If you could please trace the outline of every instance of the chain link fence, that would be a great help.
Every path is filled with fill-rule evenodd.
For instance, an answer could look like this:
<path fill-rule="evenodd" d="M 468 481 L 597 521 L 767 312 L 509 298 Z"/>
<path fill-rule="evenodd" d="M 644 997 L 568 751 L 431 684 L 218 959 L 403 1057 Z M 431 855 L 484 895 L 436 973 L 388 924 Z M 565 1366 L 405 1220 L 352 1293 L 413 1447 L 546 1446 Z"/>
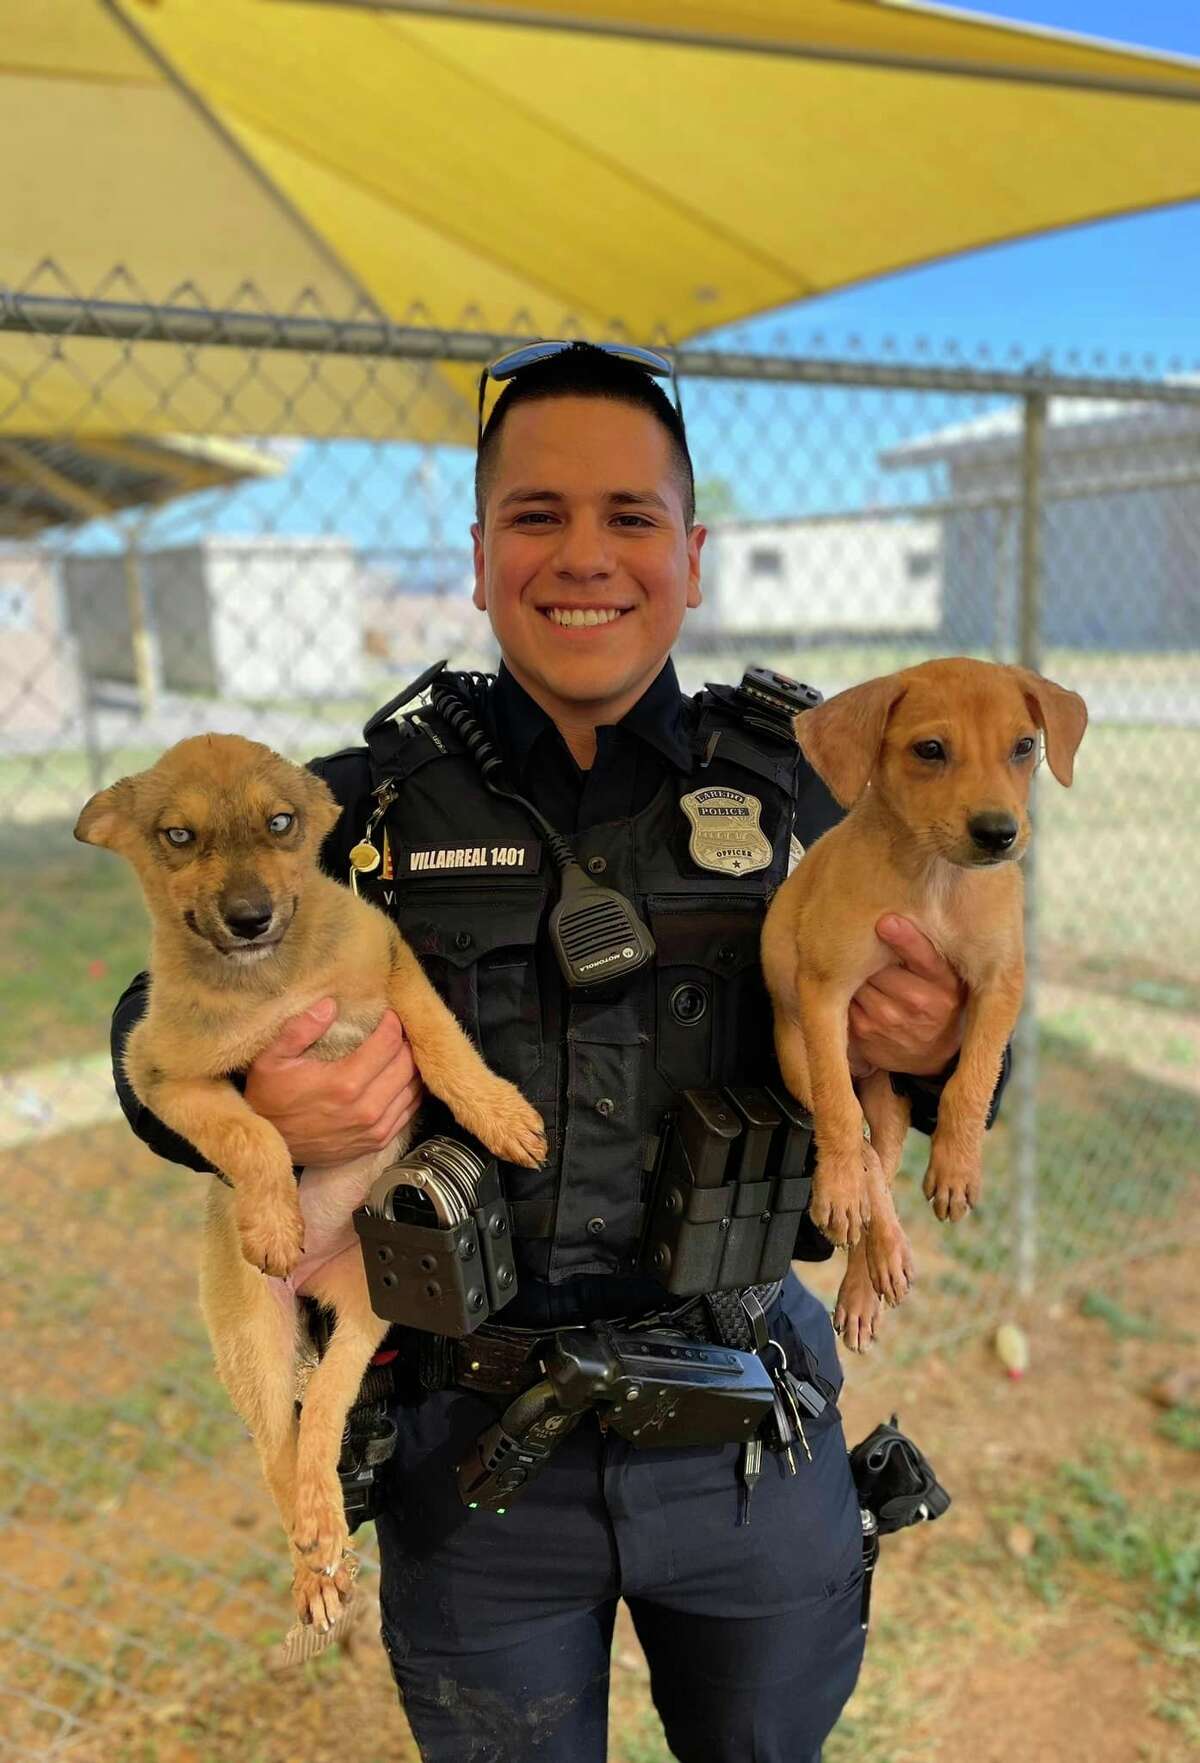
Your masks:
<path fill-rule="evenodd" d="M 469 668 L 496 664 L 489 626 L 470 604 L 471 449 L 477 365 L 529 331 L 519 315 L 465 313 L 453 328 L 323 312 L 302 294 L 288 313 L 265 311 L 249 287 L 216 304 L 192 287 L 155 306 L 123 271 L 84 296 L 51 267 L 0 300 L 0 819 L 7 1008 L 0 1020 L 0 1219 L 8 1392 L 1 1444 L 10 1595 L 0 1619 L 6 1711 L 0 1755 L 110 1755 L 114 1721 L 158 1717 L 213 1673 L 261 1656 L 287 1624 L 287 1563 L 247 1445 L 213 1378 L 192 1287 L 203 1181 L 155 1162 L 127 1132 L 112 1098 L 106 1031 L 116 992 L 146 960 L 146 921 L 127 867 L 71 841 L 85 797 L 191 732 L 233 729 L 302 759 L 355 742 L 368 712 L 440 655 Z M 704 522 L 704 605 L 688 618 L 677 659 L 686 688 L 763 662 L 833 690 L 936 653 L 1025 661 L 1084 694 L 1093 716 L 1071 792 L 1038 778 L 1029 996 L 1012 1091 L 989 1145 L 983 1213 L 949 1232 L 931 1226 L 913 1180 L 899 1196 L 924 1277 L 889 1325 L 884 1365 L 979 1329 L 1015 1301 L 1102 1279 L 1120 1258 L 1194 1236 L 1200 1153 L 1200 930 L 1193 883 L 1200 851 L 1200 381 L 1127 363 L 997 361 L 952 350 L 843 347 L 757 328 L 721 348 L 678 352 Z"/>

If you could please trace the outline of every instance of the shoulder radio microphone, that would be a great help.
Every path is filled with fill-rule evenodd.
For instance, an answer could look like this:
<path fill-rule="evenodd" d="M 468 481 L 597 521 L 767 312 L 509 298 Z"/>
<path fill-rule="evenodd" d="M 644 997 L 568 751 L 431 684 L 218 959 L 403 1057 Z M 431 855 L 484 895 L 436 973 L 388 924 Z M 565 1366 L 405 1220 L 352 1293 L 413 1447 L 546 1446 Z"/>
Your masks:
<path fill-rule="evenodd" d="M 581 868 L 567 839 L 550 826 L 534 805 L 511 789 L 503 779 L 502 761 L 469 706 L 438 676 L 430 686 L 430 705 L 461 738 L 490 792 L 521 807 L 542 833 L 560 875 L 560 896 L 549 917 L 548 932 L 560 970 L 569 988 L 580 989 L 624 978 L 650 963 L 655 953 L 654 939 L 629 900 L 616 889 L 594 882 Z"/>
<path fill-rule="evenodd" d="M 650 963 L 656 950 L 652 935 L 629 900 L 616 889 L 593 881 L 580 866 L 567 839 L 555 830 L 529 800 L 515 792 L 504 778 L 503 763 L 473 711 L 455 686 L 479 692 L 484 689 L 485 675 L 445 675 L 444 659 L 373 715 L 363 730 L 367 739 L 403 705 L 427 690 L 430 706 L 461 739 L 490 793 L 518 805 L 540 831 L 559 871 L 559 898 L 550 915 L 547 932 L 566 986 L 576 990 L 621 980 Z M 381 859 L 372 838 L 395 794 L 395 785 L 387 778 L 374 792 L 376 804 L 362 838 L 350 852 L 351 884 L 357 893 L 359 875 L 373 872 Z"/>

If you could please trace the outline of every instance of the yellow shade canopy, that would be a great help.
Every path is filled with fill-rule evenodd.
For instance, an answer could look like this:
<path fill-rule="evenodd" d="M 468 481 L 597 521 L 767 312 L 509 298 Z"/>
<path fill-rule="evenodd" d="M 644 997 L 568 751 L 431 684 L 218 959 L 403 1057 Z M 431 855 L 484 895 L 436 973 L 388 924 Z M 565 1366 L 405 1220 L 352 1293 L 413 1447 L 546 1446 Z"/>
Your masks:
<path fill-rule="evenodd" d="M 187 437 L 94 437 L 86 439 L 1 436 L 0 441 L 0 540 L 27 540 L 53 528 L 75 526 L 123 512 L 152 509 L 208 489 L 226 489 L 247 479 L 275 476 L 284 470 L 283 460 L 269 452 L 228 441 Z"/>
<path fill-rule="evenodd" d="M 0 50 L 0 150 L 8 167 L 0 280 L 43 291 L 269 310 L 384 314 L 392 320 L 527 334 L 581 333 L 671 340 L 898 268 L 996 241 L 1200 195 L 1200 65 L 886 0 L 532 0 L 360 5 L 338 0 L 45 0 L 8 10 Z M 11 432 L 306 432 L 469 440 L 473 421 L 469 371 L 328 361 L 315 381 L 305 359 L 276 356 L 257 385 L 231 351 L 143 345 L 140 372 L 110 342 L 0 337 L 0 427 Z"/>

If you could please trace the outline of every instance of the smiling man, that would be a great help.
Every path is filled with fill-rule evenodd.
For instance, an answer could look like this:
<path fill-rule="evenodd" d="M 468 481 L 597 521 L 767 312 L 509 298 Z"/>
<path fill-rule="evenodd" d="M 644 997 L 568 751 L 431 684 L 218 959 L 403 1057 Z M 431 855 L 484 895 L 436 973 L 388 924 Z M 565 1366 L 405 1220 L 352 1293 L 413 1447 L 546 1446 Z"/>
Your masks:
<path fill-rule="evenodd" d="M 762 914 L 787 870 L 793 835 L 806 845 L 839 815 L 783 726 L 767 732 L 731 689 L 684 697 L 669 655 L 688 609 L 700 603 L 704 529 L 694 521 L 692 469 L 681 415 L 658 383 L 668 364 L 581 345 L 537 345 L 491 371 L 505 385 L 480 433 L 474 602 L 490 618 L 504 661 L 495 682 L 452 681 L 501 759 L 505 783 L 539 813 L 487 791 L 471 726 L 397 699 L 368 725 L 369 745 L 315 763 L 345 808 L 323 860 L 343 879 L 383 779 L 394 798 L 373 834 L 387 855 L 361 887 L 396 919 L 493 1067 L 519 1084 L 545 1119 L 551 1152 L 541 1171 L 504 1170 L 519 1275 L 516 1298 L 462 1348 L 402 1330 L 398 1445 L 379 1492 L 382 1634 L 425 1763 L 604 1763 L 609 1655 L 618 1601 L 626 1600 L 650 1665 L 652 1691 L 674 1757 L 696 1763 L 813 1763 L 855 1682 L 862 1650 L 860 1520 L 835 1399 L 841 1376 L 828 1314 L 794 1277 L 710 1299 L 672 1300 L 638 1262 L 653 1145 L 681 1091 L 772 1080 L 771 1019 L 756 960 Z M 515 1393 L 536 1381 L 551 1332 L 600 1320 L 676 1327 L 683 1339 L 729 1345 L 759 1304 L 779 1356 L 828 1397 L 788 1462 L 769 1453 L 759 1475 L 738 1445 L 637 1449 L 587 1415 L 503 1516 L 463 1509 L 454 1472 Z M 302 1057 L 332 1015 L 333 1000 L 295 1020 L 246 1075 L 246 1094 L 305 1166 L 338 1162 L 390 1143 L 421 1104 L 420 1080 L 394 1018 L 344 1061 L 322 1066 Z M 851 1014 L 855 1063 L 908 1075 L 917 1125 L 932 1126 L 940 1074 L 959 1045 L 959 981 L 913 925 L 886 919 L 880 929 L 898 957 L 860 992 Z M 591 879 L 622 892 L 655 937 L 655 959 L 621 981 L 580 990 L 565 983 L 547 929 L 559 883 L 542 834 L 547 823 L 565 836 Z M 199 1162 L 141 1110 L 123 1089 L 134 1130 L 176 1161 Z M 136 983 L 117 1010 L 116 1046 L 142 1007 Z M 819 1259 L 828 1248 L 802 1223 L 796 1252 Z"/>
<path fill-rule="evenodd" d="M 477 473 L 477 522 L 474 528 L 476 605 L 488 613 L 508 672 L 555 724 L 580 767 L 590 767 L 596 751 L 596 727 L 619 724 L 662 671 L 686 610 L 700 603 L 700 558 L 706 530 L 695 524 L 690 467 L 680 439 L 635 404 L 580 394 L 531 399 L 534 369 L 515 382 L 483 436 Z M 556 369 L 543 367 L 541 377 L 554 385 Z M 569 386 L 561 365 L 556 378 Z"/>

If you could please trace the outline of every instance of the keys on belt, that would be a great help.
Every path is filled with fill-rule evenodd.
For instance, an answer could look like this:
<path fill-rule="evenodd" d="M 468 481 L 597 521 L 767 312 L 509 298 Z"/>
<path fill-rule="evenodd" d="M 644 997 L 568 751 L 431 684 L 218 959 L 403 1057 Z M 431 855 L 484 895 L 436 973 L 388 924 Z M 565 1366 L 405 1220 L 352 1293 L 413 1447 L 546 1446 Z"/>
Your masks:
<path fill-rule="evenodd" d="M 792 1373 L 782 1346 L 768 1333 L 765 1309 L 754 1293 L 745 1292 L 742 1301 L 757 1351 L 767 1368 L 773 1387 L 772 1409 L 759 1434 L 744 1446 L 740 1468 L 742 1490 L 739 1523 L 749 1524 L 752 1496 L 762 1473 L 763 1447 L 782 1456 L 791 1475 L 797 1474 L 797 1444 L 809 1463 L 812 1457 L 804 1427 L 804 1419 L 815 1420 L 823 1414 L 830 1400 L 810 1376 Z"/>

